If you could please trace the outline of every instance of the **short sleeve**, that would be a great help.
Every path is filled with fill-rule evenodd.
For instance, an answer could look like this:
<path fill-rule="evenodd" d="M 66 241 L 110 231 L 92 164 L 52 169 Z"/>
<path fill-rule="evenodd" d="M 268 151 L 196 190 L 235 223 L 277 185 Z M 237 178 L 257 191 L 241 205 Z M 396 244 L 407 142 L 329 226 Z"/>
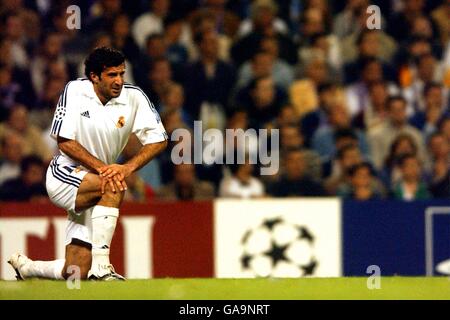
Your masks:
<path fill-rule="evenodd" d="M 157 111 L 154 106 L 145 94 L 140 89 L 137 93 L 137 104 L 138 102 L 137 111 L 132 130 L 133 134 L 134 132 L 138 138 L 143 145 L 148 144 L 160 142 L 167 140 L 168 136 L 163 125 L 159 115 Z"/>
<path fill-rule="evenodd" d="M 73 83 L 71 86 L 72 80 L 66 86 L 63 92 L 60 96 L 54 115 L 51 128 L 51 137 L 55 139 L 59 136 L 69 139 L 75 139 L 77 134 L 76 130 L 77 126 L 77 118 L 81 115 L 77 112 L 78 108 L 76 94 Z"/>

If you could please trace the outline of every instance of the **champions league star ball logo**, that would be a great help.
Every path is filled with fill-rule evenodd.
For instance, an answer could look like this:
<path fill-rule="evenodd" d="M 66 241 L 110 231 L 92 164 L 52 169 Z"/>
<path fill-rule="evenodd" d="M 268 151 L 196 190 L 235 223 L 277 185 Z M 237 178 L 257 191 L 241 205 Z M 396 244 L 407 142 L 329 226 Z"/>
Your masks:
<path fill-rule="evenodd" d="M 309 276 L 313 275 L 318 265 L 313 253 L 314 237 L 307 227 L 291 222 L 286 221 L 281 218 L 266 219 L 261 225 L 253 229 L 247 231 L 242 238 L 243 253 L 241 257 L 241 265 L 242 269 L 248 276 L 265 277 L 296 277 Z"/>

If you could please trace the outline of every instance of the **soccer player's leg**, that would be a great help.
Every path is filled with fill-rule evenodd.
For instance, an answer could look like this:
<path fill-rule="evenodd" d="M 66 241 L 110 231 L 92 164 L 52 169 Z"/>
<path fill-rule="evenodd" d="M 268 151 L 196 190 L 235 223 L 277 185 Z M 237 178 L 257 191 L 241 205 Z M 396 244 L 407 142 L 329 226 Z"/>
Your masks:
<path fill-rule="evenodd" d="M 77 170 L 67 162 L 63 164 L 58 162 L 60 156 L 55 156 L 47 170 L 46 179 L 46 187 L 50 199 L 55 205 L 64 209 L 69 213 L 69 220 L 68 229 L 70 228 L 75 237 L 85 236 L 84 240 L 89 240 L 88 235 L 89 229 L 82 223 L 78 223 L 70 219 L 75 214 L 75 201 L 77 193 L 83 179 L 89 172 L 82 170 Z M 30 259 L 26 255 L 19 253 L 15 253 L 9 258 L 8 263 L 15 269 L 17 280 L 23 280 L 29 278 L 63 279 L 67 269 L 65 259 L 59 259 L 51 261 L 34 261 Z M 76 255 L 71 255 L 71 238 L 66 238 L 66 244 L 69 248 L 67 258 L 69 258 L 68 263 L 80 265 L 81 271 L 83 266 L 87 265 L 90 261 L 79 261 Z M 90 269 L 90 265 L 86 267 Z M 82 214 L 81 217 L 86 216 Z"/>
<path fill-rule="evenodd" d="M 124 192 L 120 192 L 117 187 L 113 190 L 110 184 L 106 184 L 103 194 L 102 191 L 102 178 L 94 174 L 88 173 L 84 178 L 79 188 L 75 204 L 75 210 L 83 210 L 81 209 L 92 207 L 91 220 L 91 228 L 92 236 L 91 240 L 92 248 L 92 260 L 88 277 L 91 279 L 107 280 L 124 279 L 115 272 L 109 260 L 110 247 L 119 214 L 119 208 L 123 198 Z"/>
<path fill-rule="evenodd" d="M 91 245 L 75 238 L 73 238 L 71 243 L 66 246 L 65 260 L 65 264 L 62 270 L 62 275 L 64 279 L 68 279 L 69 277 L 79 275 L 80 279 L 87 279 L 88 273 L 90 269 L 91 265 L 92 258 L 91 251 Z"/>

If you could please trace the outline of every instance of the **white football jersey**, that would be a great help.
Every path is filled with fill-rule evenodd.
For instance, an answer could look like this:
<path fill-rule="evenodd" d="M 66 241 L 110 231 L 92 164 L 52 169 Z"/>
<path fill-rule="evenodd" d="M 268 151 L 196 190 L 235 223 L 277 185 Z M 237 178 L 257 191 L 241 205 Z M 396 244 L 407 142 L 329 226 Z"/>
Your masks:
<path fill-rule="evenodd" d="M 87 79 L 79 79 L 68 83 L 60 97 L 54 116 L 51 129 L 51 135 L 55 140 L 58 136 L 79 142 L 92 155 L 107 164 L 114 164 L 127 143 L 131 133 L 135 133 L 138 138 L 143 145 L 167 140 L 167 135 L 157 111 L 145 94 L 140 88 L 129 84 L 124 84 L 120 96 L 112 99 L 106 105 L 102 104 L 94 90 L 93 84 Z M 63 156 L 59 158 L 58 163 L 81 165 L 60 151 Z"/>

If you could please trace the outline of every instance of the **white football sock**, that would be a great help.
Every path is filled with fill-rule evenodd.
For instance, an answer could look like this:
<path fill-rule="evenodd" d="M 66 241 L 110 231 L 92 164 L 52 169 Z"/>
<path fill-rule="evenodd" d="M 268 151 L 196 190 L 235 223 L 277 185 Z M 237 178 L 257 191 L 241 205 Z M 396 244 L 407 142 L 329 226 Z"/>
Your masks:
<path fill-rule="evenodd" d="M 119 214 L 119 208 L 107 207 L 98 205 L 93 208 L 91 218 L 92 216 L 92 262 L 91 273 L 101 276 L 109 272 L 109 268 L 110 262 L 109 257 L 110 247 Z"/>
<path fill-rule="evenodd" d="M 30 261 L 20 268 L 20 272 L 22 273 L 25 278 L 39 277 L 40 278 L 63 280 L 62 271 L 65 263 L 65 259 L 57 259 L 59 260 L 47 261 Z"/>

